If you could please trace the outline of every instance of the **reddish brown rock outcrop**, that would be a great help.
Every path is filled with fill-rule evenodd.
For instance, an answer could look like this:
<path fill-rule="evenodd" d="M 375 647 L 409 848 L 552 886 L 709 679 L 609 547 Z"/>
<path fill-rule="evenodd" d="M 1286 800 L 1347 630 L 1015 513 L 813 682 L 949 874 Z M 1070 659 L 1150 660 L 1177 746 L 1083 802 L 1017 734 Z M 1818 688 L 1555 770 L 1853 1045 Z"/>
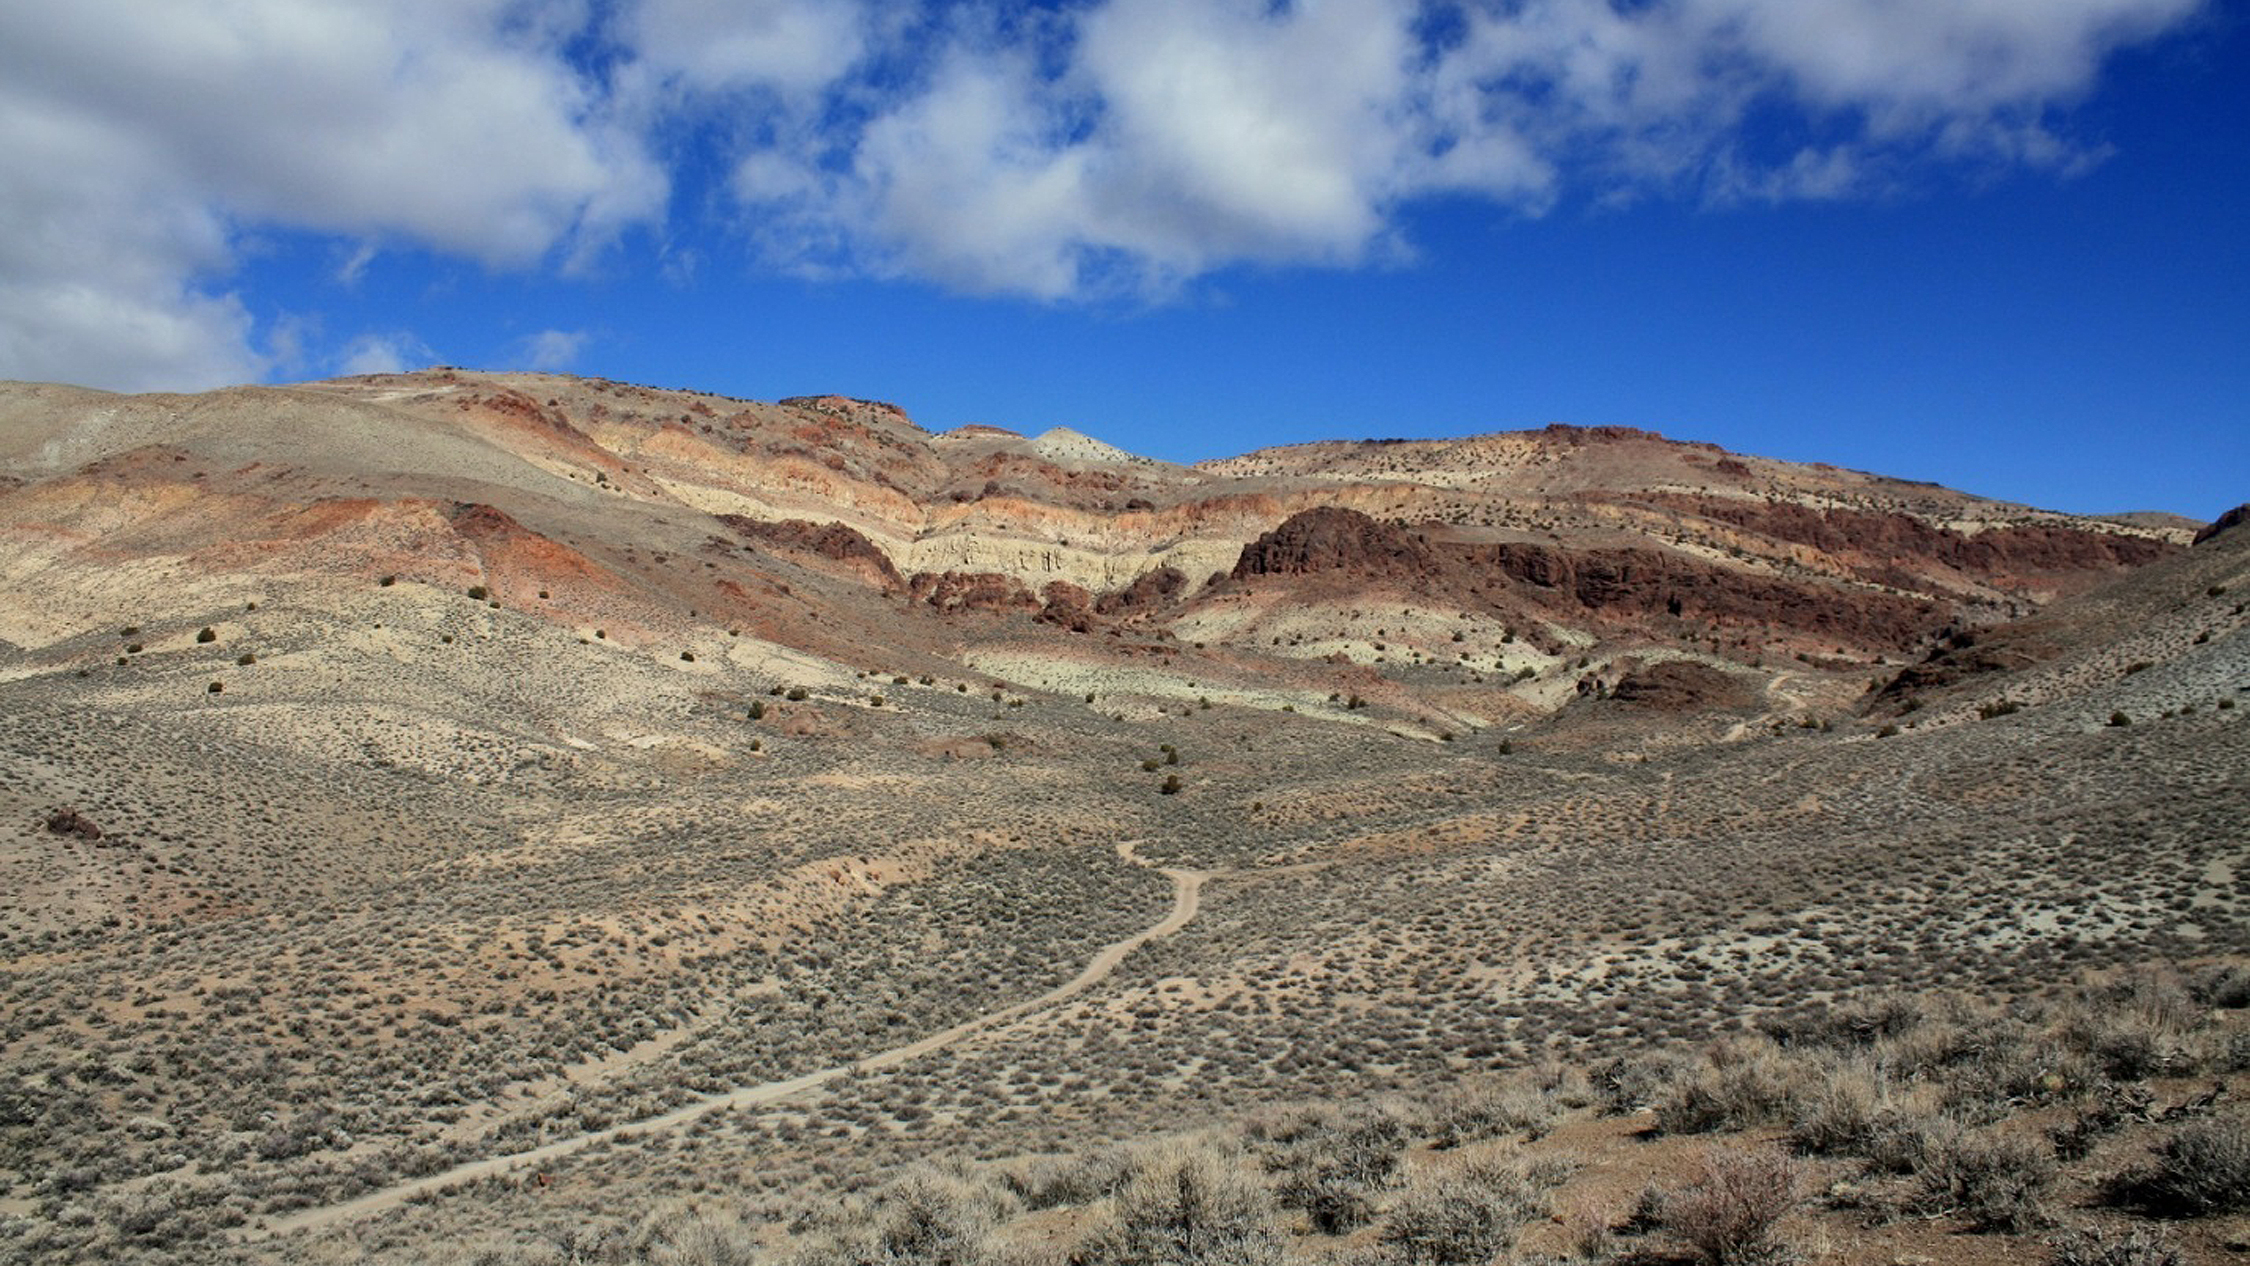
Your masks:
<path fill-rule="evenodd" d="M 2020 626 L 1986 630 L 1964 630 L 1949 635 L 1944 642 L 1933 648 L 1922 662 L 1903 668 L 1875 697 L 1880 702 L 1895 703 L 1922 692 L 1942 688 L 1974 676 L 2020 671 L 2052 658 L 2057 649 L 2033 635 L 2031 628 Z"/>
<path fill-rule="evenodd" d="M 1755 703 L 1755 693 L 1736 677 L 1709 665 L 1693 661 L 1676 660 L 1661 662 L 1633 671 L 1619 680 L 1609 696 L 1616 701 L 1666 711 L 1743 708 Z"/>
<path fill-rule="evenodd" d="M 738 536 L 765 547 L 804 554 L 846 565 L 868 583 L 889 591 L 907 586 L 885 553 L 860 532 L 839 522 L 818 523 L 802 520 L 759 521 L 732 513 L 715 516 Z"/>
<path fill-rule="evenodd" d="M 985 572 L 967 573 L 949 571 L 941 573 L 918 573 L 909 580 L 909 596 L 914 601 L 949 612 L 966 610 L 1034 614 L 1042 610 L 1042 602 L 1021 582 L 1004 574 Z"/>
<path fill-rule="evenodd" d="M 2022 524 L 1966 533 L 1934 525 L 1908 515 L 1837 508 L 1818 510 L 1800 504 L 1653 492 L 1630 500 L 1679 510 L 1785 542 L 1807 545 L 1829 554 L 1874 565 L 1919 562 L 2001 580 L 2142 566 L 2175 551 L 2178 546 L 2152 537 L 2050 524 Z M 1896 566 L 1885 569 L 1891 578 L 1899 574 Z"/>
<path fill-rule="evenodd" d="M 1096 611 L 1104 615 L 1126 615 L 1163 607 L 1182 595 L 1189 586 L 1188 577 L 1176 568 L 1165 566 L 1143 574 L 1126 586 L 1102 596 L 1095 605 Z"/>
<path fill-rule="evenodd" d="M 559 585 L 583 590 L 615 588 L 615 576 L 581 552 L 529 528 L 499 508 L 488 503 L 452 503 L 445 517 L 455 533 L 474 547 L 490 585 L 520 598 L 534 591 Z"/>
<path fill-rule="evenodd" d="M 2217 519 L 2197 532 L 2193 539 L 2193 544 L 2199 545 L 2250 521 L 2250 503 L 2245 503 L 2224 513 Z"/>
<path fill-rule="evenodd" d="M 105 833 L 92 821 L 72 807 L 62 807 L 51 812 L 45 820 L 45 829 L 52 834 L 72 836 L 89 841 L 100 841 Z"/>
<path fill-rule="evenodd" d="M 1626 548 L 1568 551 L 1532 542 L 1468 548 L 1471 561 L 1552 600 L 1565 599 L 1589 611 L 1636 617 L 1664 615 L 1774 626 L 1863 645 L 1908 646 L 1919 642 L 1943 621 L 1931 603 L 1891 594 L 1819 584 L 1803 584 L 1726 569 L 1659 550 Z"/>
<path fill-rule="evenodd" d="M 1287 576 L 1342 570 L 1364 578 L 1426 575 L 1436 570 L 1439 562 L 1426 537 L 1391 524 L 1383 523 L 1359 511 L 1336 507 L 1322 507 L 1299 512 L 1243 547 L 1231 575 L 1237 580 L 1266 575 Z"/>
<path fill-rule="evenodd" d="M 1094 600 L 1090 591 L 1069 582 L 1057 580 L 1048 583 L 1041 591 L 1043 606 L 1038 619 L 1078 633 L 1089 633 L 1095 624 Z"/>

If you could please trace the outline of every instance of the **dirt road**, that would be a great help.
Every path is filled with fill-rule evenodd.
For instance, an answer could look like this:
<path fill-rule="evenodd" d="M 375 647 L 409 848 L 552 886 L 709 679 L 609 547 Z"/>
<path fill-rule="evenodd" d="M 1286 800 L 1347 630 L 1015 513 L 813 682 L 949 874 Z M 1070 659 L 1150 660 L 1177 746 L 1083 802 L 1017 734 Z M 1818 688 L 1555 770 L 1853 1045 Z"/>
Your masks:
<path fill-rule="evenodd" d="M 601 1142 L 625 1136 L 659 1132 L 720 1111 L 771 1104 L 810 1091 L 856 1070 L 879 1070 L 905 1063 L 963 1040 L 972 1035 L 1075 996 L 1108 977 L 1137 947 L 1177 931 L 1197 916 L 1203 882 L 1219 872 L 1161 868 L 1174 883 L 1173 905 L 1160 921 L 1100 949 L 1074 979 L 1037 997 L 989 1012 L 909 1043 L 854 1061 L 784 1080 L 742 1087 L 695 1100 L 668 1112 L 551 1142 L 535 1148 L 469 1162 L 430 1175 L 368 1193 L 345 1202 L 303 1210 L 271 1220 L 265 1228 L 242 1237 L 247 1240 L 324 1228 L 397 1208 L 416 1197 L 483 1178 L 542 1167 L 548 1163 Z M 1118 846 L 1120 855 L 1142 866 L 1130 842 Z"/>

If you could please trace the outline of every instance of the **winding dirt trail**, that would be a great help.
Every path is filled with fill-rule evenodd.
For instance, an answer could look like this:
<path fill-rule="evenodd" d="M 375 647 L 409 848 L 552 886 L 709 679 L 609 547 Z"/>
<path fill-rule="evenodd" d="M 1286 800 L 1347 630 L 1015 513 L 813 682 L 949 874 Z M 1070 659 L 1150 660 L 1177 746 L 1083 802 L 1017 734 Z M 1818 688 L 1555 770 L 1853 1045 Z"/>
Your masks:
<path fill-rule="evenodd" d="M 1099 950 L 1075 978 L 1037 997 L 992 1011 L 914 1041 L 857 1060 L 784 1080 L 742 1087 L 697 1099 L 670 1111 L 559 1140 L 530 1149 L 467 1162 L 430 1175 L 368 1193 L 345 1202 L 303 1210 L 270 1220 L 266 1226 L 240 1237 L 245 1241 L 325 1228 L 398 1208 L 416 1197 L 467 1182 L 542 1165 L 597 1144 L 622 1137 L 662 1131 L 720 1111 L 771 1104 L 814 1089 L 859 1070 L 881 1070 L 905 1063 L 1079 994 L 1111 975 L 1126 957 L 1148 941 L 1173 934 L 1197 917 L 1202 885 L 1210 878 L 1251 872 L 1159 868 L 1174 884 L 1172 908 L 1158 921 Z M 1118 845 L 1119 855 L 1138 865 L 1150 865 L 1135 854 L 1133 841 Z"/>

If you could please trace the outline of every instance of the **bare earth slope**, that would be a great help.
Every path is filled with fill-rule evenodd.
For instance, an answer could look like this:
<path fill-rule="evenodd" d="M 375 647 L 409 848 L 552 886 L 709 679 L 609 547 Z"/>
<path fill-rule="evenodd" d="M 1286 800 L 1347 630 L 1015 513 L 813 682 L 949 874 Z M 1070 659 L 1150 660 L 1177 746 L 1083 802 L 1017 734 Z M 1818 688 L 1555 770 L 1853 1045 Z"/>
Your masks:
<path fill-rule="evenodd" d="M 1645 1054 L 1890 990 L 1963 989 L 2002 1000 L 2124 964 L 2226 960 L 2250 951 L 2242 904 L 2250 874 L 2250 532 L 2058 516 L 1927 487 L 1602 430 L 1278 450 L 1190 469 L 1139 460 L 1079 435 L 925 434 L 895 408 L 825 396 L 770 405 L 548 376 L 436 372 L 192 397 L 117 397 L 59 387 L 0 387 L 0 1258 L 40 1261 L 420 1261 L 464 1239 L 567 1261 L 684 1199 L 824 1200 L 907 1164 L 1073 1151 L 1292 1099 L 1440 1089 L 1474 1072 Z"/>

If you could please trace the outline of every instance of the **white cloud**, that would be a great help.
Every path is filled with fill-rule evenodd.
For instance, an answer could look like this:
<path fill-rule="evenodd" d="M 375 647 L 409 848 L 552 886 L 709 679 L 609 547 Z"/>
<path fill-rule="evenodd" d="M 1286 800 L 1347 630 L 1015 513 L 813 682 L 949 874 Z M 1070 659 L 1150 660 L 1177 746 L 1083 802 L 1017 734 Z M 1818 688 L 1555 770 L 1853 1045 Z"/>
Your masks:
<path fill-rule="evenodd" d="M 561 54 L 566 24 L 524 20 L 564 10 L 497 0 L 198 0 L 152 7 L 133 0 L 77 0 L 67 5 L 0 6 L 0 234 L 0 290 L 12 296 L 0 345 L 0 376 L 65 376 L 106 386 L 151 381 L 190 388 L 253 375 L 260 366 L 240 304 L 208 288 L 233 267 L 235 225 L 263 224 L 419 243 L 495 265 L 526 266 L 558 247 L 579 251 L 661 211 L 668 184 L 639 137 L 605 116 L 602 96 Z"/>
<path fill-rule="evenodd" d="M 1399 208 L 1433 192 L 1469 192 L 1530 215 L 1571 194 L 1595 201 L 1663 195 L 1713 202 L 1852 197 L 1927 162 L 2018 165 L 2071 173 L 2101 157 L 2048 125 L 2051 111 L 2090 91 L 2110 52 L 2179 25 L 2203 0 L 1646 0 L 1477 0 L 1448 6 L 1401 0 L 1103 0 L 1075 11 L 1064 39 L 995 39 L 992 23 L 917 30 L 925 72 L 892 89 L 844 85 L 858 122 L 816 133 L 771 129 L 739 157 L 734 187 L 760 221 L 754 235 L 783 267 L 915 275 L 970 289 L 1064 298 L 1118 283 L 1153 292 L 1233 262 L 1352 265 L 1393 249 Z M 1791 111 L 1821 143 L 1784 145 L 1750 127 L 1754 109 Z M 1450 20 L 1451 35 L 1429 38 L 1431 17 Z"/>
<path fill-rule="evenodd" d="M 640 0 L 626 11 L 621 23 L 621 39 L 637 56 L 636 70 L 659 83 L 670 83 L 687 92 L 716 93 L 763 89 L 802 95 L 822 89 L 848 73 L 866 49 L 867 17 L 857 0 Z"/>
<path fill-rule="evenodd" d="M 405 332 L 364 333 L 348 344 L 338 362 L 336 372 L 341 375 L 394 374 L 428 366 L 435 358 L 430 349 L 416 336 Z"/>
<path fill-rule="evenodd" d="M 2074 172 L 2100 159 L 2060 112 L 2089 93 L 2115 50 L 2182 26 L 2205 0 L 1095 0 L 1043 10 L 986 0 L 923 7 L 854 0 L 618 0 L 76 0 L 0 7 L 0 374 L 114 386 L 204 387 L 319 358 L 294 331 L 257 332 L 233 280 L 242 236 L 271 226 L 337 236 L 335 284 L 350 286 L 393 246 L 426 248 L 500 268 L 582 267 L 632 225 L 659 225 L 663 269 L 705 258 L 704 224 L 665 225 L 674 172 L 722 165 L 733 208 L 706 202 L 688 215 L 735 214 L 770 265 L 800 273 L 920 277 L 963 289 L 1061 299 L 1121 291 L 1153 297 L 1231 263 L 1348 267 L 1401 256 L 1401 209 L 1434 193 L 1468 194 L 1529 216 L 1565 202 L 1672 196 L 1693 202 L 1852 197 L 1945 164 Z"/>
<path fill-rule="evenodd" d="M 574 364 L 591 337 L 590 332 L 547 329 L 527 337 L 518 347 L 517 354 L 529 368 L 544 371 L 565 370 Z"/>

